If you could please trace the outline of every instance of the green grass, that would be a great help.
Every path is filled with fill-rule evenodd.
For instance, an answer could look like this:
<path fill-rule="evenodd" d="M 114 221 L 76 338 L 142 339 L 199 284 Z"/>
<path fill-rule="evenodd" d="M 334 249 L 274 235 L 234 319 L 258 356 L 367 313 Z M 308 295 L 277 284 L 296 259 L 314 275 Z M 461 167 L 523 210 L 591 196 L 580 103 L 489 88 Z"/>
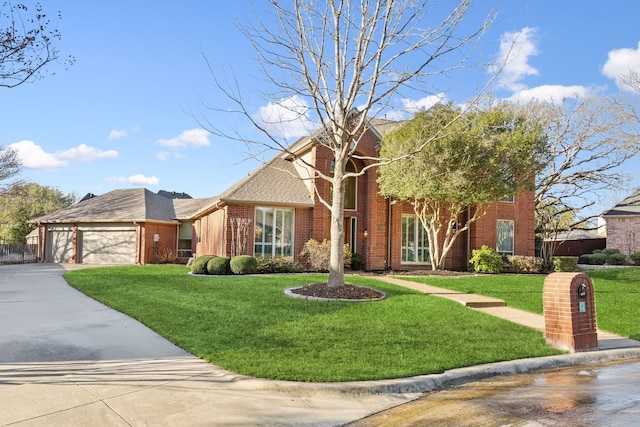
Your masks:
<path fill-rule="evenodd" d="M 625 268 L 623 269 L 605 269 L 585 272 L 592 278 L 595 292 L 596 310 L 596 319 L 598 328 L 615 333 L 619 335 L 636 339 L 640 339 L 640 268 Z M 508 306 L 539 314 L 543 314 L 543 290 L 545 275 L 485 275 L 454 278 L 426 277 L 406 279 L 452 290 L 473 293 L 494 297 L 506 301 Z"/>
<path fill-rule="evenodd" d="M 187 351 L 228 370 L 256 377 L 302 381 L 347 381 L 392 378 L 442 372 L 449 369 L 491 362 L 557 354 L 561 352 L 547 346 L 541 332 L 464 308 L 460 304 L 367 278 L 348 277 L 350 283 L 372 286 L 387 293 L 385 301 L 364 303 L 307 301 L 284 296 L 283 289 L 327 279 L 321 275 L 277 275 L 194 277 L 187 275 L 188 268 L 173 266 L 127 266 L 72 271 L 64 275 L 68 282 L 83 292 L 137 319 Z"/>

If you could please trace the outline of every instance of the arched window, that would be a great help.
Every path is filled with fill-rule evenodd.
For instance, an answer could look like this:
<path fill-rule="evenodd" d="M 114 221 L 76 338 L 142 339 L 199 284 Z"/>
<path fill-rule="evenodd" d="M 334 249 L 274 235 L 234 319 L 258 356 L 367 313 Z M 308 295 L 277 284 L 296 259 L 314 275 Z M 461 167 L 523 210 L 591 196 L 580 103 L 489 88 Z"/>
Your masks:
<path fill-rule="evenodd" d="M 357 179 L 355 176 L 348 178 L 345 182 L 345 190 L 344 209 L 355 210 L 357 207 L 356 198 L 357 200 Z M 344 170 L 348 173 L 355 173 L 357 170 L 355 164 L 350 158 Z M 331 176 L 333 176 L 335 163 L 332 161 L 330 170 Z"/>

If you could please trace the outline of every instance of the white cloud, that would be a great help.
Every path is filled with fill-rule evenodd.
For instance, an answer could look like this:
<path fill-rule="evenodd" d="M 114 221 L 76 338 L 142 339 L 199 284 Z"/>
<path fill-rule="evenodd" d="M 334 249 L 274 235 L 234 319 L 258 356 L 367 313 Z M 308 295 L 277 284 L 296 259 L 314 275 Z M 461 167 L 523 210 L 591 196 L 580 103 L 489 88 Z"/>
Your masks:
<path fill-rule="evenodd" d="M 276 102 L 270 102 L 265 106 L 261 106 L 253 118 L 258 122 L 272 135 L 278 135 L 287 139 L 297 137 L 305 136 L 313 131 L 313 122 L 308 118 L 309 107 L 305 100 L 295 95 Z"/>
<path fill-rule="evenodd" d="M 186 130 L 176 137 L 168 139 L 158 139 L 156 143 L 163 146 L 174 148 L 185 148 L 189 147 L 193 148 L 197 148 L 210 145 L 209 138 L 210 132 L 204 129 L 196 128 L 197 129 Z"/>
<path fill-rule="evenodd" d="M 500 71 L 497 83 L 499 87 L 503 87 L 513 91 L 521 90 L 527 87 L 520 82 L 526 76 L 539 74 L 538 70 L 528 63 L 530 57 L 540 53 L 536 45 L 535 40 L 538 31 L 534 28 L 529 27 L 525 27 L 520 31 L 510 32 L 504 33 L 501 37 L 500 47 L 496 63 L 490 69 L 491 74 Z"/>
<path fill-rule="evenodd" d="M 436 104 L 446 99 L 446 95 L 444 93 L 440 93 L 436 95 L 431 95 L 417 100 L 407 99 L 409 98 L 402 99 L 403 109 L 411 113 L 415 113 L 421 110 L 426 110 L 430 108 Z"/>
<path fill-rule="evenodd" d="M 48 153 L 40 146 L 29 140 L 25 140 L 9 145 L 13 149 L 18 153 L 24 167 L 32 169 L 43 170 L 53 170 L 68 166 L 69 162 L 74 162 L 87 163 L 97 159 L 114 158 L 118 158 L 118 152 L 114 150 L 103 151 L 99 149 L 82 144 L 77 147 L 54 153 Z"/>
<path fill-rule="evenodd" d="M 52 170 L 67 166 L 68 162 L 57 158 L 54 154 L 45 152 L 42 147 L 29 140 L 25 140 L 8 145 L 18 153 L 24 167 L 32 169 L 43 170 Z"/>
<path fill-rule="evenodd" d="M 159 151 L 156 156 L 158 160 L 164 161 L 168 159 L 170 157 L 170 153 L 165 151 Z"/>
<path fill-rule="evenodd" d="M 631 72 L 640 73 L 640 41 L 637 49 L 625 48 L 611 50 L 608 54 L 608 58 L 602 68 L 602 74 L 614 80 L 620 89 L 627 90 L 634 90 L 622 81 L 622 78 Z"/>
<path fill-rule="evenodd" d="M 110 140 L 120 139 L 124 137 L 128 134 L 126 130 L 120 130 L 112 129 L 108 137 L 109 141 Z"/>
<path fill-rule="evenodd" d="M 111 150 L 103 151 L 97 148 L 88 146 L 84 144 L 78 145 L 78 147 L 55 153 L 55 157 L 60 160 L 74 162 L 87 163 L 97 159 L 114 158 L 118 158 L 118 152 L 115 150 Z"/>
<path fill-rule="evenodd" d="M 138 174 L 127 177 L 111 177 L 107 179 L 111 183 L 123 184 L 140 185 L 144 185 L 157 186 L 159 183 L 159 179 L 155 176 L 147 177 L 141 174 Z"/>
<path fill-rule="evenodd" d="M 535 100 L 557 104 L 561 103 L 564 99 L 571 98 L 583 98 L 587 96 L 591 93 L 590 89 L 583 86 L 575 85 L 571 86 L 553 85 L 543 85 L 533 88 L 520 90 L 508 98 L 510 101 L 518 103 L 524 103 Z"/>

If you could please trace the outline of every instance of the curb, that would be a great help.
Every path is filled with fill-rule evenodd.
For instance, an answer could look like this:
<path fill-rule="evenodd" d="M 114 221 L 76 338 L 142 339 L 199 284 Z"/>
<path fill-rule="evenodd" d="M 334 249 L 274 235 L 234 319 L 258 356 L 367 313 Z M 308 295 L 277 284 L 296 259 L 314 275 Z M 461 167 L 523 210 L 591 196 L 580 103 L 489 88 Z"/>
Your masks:
<path fill-rule="evenodd" d="M 299 383 L 291 381 L 261 380 L 257 388 L 264 390 L 273 390 L 295 392 L 301 395 L 306 395 L 322 393 L 334 393 L 354 395 L 407 394 L 419 394 L 442 390 L 496 376 L 534 372 L 538 370 L 583 365 L 597 363 L 638 359 L 640 362 L 640 348 L 624 348 L 618 349 L 569 354 L 491 363 L 487 364 L 449 370 L 439 374 L 432 374 L 396 379 L 355 382 L 333 383 Z"/>

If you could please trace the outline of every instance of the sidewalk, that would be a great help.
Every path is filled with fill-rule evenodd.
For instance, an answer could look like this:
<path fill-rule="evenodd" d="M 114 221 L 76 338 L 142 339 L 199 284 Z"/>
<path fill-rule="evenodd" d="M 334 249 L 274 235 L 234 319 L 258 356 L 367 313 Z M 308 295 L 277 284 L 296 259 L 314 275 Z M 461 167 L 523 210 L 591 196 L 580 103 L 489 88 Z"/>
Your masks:
<path fill-rule="evenodd" d="M 377 279 L 393 284 L 409 288 L 423 293 L 448 299 L 455 301 L 467 307 L 516 323 L 545 332 L 544 316 L 508 307 L 504 301 L 495 298 L 444 289 L 411 281 L 405 280 L 390 276 L 382 276 Z M 640 341 L 634 340 L 597 329 L 598 341 L 598 346 L 600 350 L 604 350 L 626 348 L 640 348 Z"/>

